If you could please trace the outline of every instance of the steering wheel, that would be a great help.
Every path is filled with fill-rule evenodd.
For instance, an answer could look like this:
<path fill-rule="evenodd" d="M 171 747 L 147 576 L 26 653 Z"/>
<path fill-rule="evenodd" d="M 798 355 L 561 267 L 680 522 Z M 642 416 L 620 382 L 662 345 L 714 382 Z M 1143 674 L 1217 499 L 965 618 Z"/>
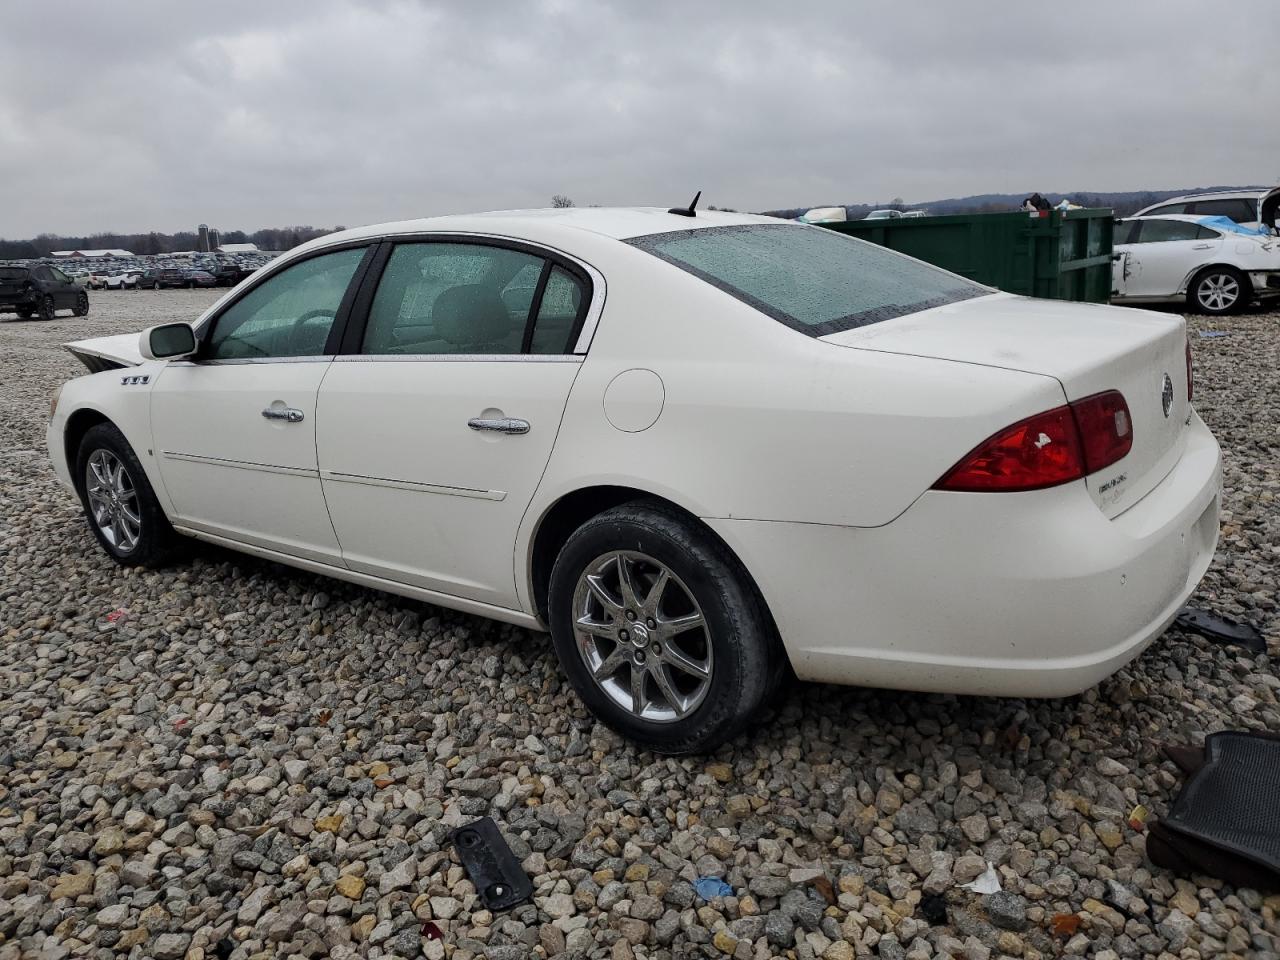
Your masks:
<path fill-rule="evenodd" d="M 306 324 L 310 321 L 323 317 L 329 319 L 329 325 L 325 327 L 325 339 L 336 315 L 336 310 L 321 308 L 308 311 L 299 316 L 293 323 L 288 334 L 288 341 L 291 354 L 296 356 L 316 354 L 322 354 L 324 350 L 324 342 L 319 343 L 318 350 L 311 350 L 315 345 L 305 339 L 309 333 L 306 329 Z M 314 337 L 314 331 L 309 334 Z"/>

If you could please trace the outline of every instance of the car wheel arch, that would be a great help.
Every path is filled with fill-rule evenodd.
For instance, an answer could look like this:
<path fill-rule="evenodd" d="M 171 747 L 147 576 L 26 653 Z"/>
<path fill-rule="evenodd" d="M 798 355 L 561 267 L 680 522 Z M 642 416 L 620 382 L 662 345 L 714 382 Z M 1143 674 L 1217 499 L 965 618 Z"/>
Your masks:
<path fill-rule="evenodd" d="M 722 546 L 740 569 L 742 575 L 760 600 L 776 636 L 777 628 L 764 594 L 748 566 L 734 549 L 715 531 L 688 509 L 666 497 L 639 488 L 611 485 L 600 485 L 576 489 L 565 494 L 548 506 L 538 521 L 531 538 L 527 571 L 529 587 L 535 614 L 544 625 L 548 623 L 548 595 L 552 568 L 565 542 L 582 524 L 601 513 L 626 503 L 646 502 L 679 513 L 699 528 L 705 536 Z"/>
<path fill-rule="evenodd" d="M 1190 294 L 1203 275 L 1214 270 L 1227 270 L 1242 275 L 1244 286 L 1243 294 L 1247 298 L 1252 299 L 1254 294 L 1248 271 L 1234 264 L 1228 263 L 1212 263 L 1197 267 L 1188 275 L 1180 289 L 1181 294 Z"/>
<path fill-rule="evenodd" d="M 107 416 L 97 409 L 90 407 L 81 407 L 68 416 L 63 433 L 64 448 L 67 463 L 72 469 L 73 478 L 75 474 L 74 468 L 81 443 L 86 433 L 95 426 L 104 423 L 119 427 Z"/>

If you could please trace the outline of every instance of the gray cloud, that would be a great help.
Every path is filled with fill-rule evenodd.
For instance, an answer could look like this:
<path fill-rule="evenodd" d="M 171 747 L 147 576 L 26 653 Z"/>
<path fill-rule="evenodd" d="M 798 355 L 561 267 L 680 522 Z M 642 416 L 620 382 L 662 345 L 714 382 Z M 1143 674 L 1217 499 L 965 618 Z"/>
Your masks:
<path fill-rule="evenodd" d="M 1273 182 L 1280 178 L 1280 141 L 1274 78 L 1280 6 L 1271 0 L 1241 0 L 1219 26 L 1195 0 L 1047 5 L 1016 0 L 900 2 L 587 2 L 583 0 L 466 3 L 225 0 L 214 6 L 144 0 L 128 4 L 83 4 L 52 11 L 30 3 L 6 11 L 0 41 L 0 236 L 189 228 L 202 221 L 228 229 L 294 223 L 353 224 L 467 210 L 546 205 L 554 192 L 584 204 L 675 203 L 702 187 L 707 202 L 747 209 L 902 197 L 916 201 L 990 191 L 1166 188 L 1216 183 Z"/>

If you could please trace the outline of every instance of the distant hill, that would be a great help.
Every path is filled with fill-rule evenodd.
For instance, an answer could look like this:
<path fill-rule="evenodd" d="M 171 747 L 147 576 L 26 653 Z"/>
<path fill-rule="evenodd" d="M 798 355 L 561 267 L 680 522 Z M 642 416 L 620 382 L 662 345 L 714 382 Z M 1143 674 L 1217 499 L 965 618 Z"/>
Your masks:
<path fill-rule="evenodd" d="M 814 203 L 802 207 L 765 211 L 766 215 L 794 219 L 809 209 L 822 206 L 844 206 L 849 219 L 861 219 L 873 209 L 925 210 L 936 215 L 985 212 L 1004 212 L 1019 210 L 1025 198 L 1035 191 L 1017 193 L 986 194 L 916 203 L 893 202 L 873 204 Z M 1256 189 L 1267 189 L 1262 187 L 1220 185 L 1169 190 L 1104 192 L 1078 191 L 1064 193 L 1041 192 L 1051 204 L 1058 204 L 1063 198 L 1085 207 L 1113 208 L 1117 216 L 1127 216 L 1147 206 L 1177 195 L 1194 193 Z"/>

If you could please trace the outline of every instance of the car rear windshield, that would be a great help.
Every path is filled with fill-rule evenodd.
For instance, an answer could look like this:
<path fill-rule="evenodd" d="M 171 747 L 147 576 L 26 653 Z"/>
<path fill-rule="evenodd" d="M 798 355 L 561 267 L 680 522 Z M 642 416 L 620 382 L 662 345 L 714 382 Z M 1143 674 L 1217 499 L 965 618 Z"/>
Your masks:
<path fill-rule="evenodd" d="M 686 230 L 636 237 L 627 242 L 689 272 L 790 327 L 815 338 L 988 294 L 994 290 L 875 245 L 825 228 L 780 223 L 739 225 Z"/>
<path fill-rule="evenodd" d="M 27 268 L 10 268 L 0 267 L 0 281 L 12 281 L 23 280 L 27 278 L 29 272 Z"/>

